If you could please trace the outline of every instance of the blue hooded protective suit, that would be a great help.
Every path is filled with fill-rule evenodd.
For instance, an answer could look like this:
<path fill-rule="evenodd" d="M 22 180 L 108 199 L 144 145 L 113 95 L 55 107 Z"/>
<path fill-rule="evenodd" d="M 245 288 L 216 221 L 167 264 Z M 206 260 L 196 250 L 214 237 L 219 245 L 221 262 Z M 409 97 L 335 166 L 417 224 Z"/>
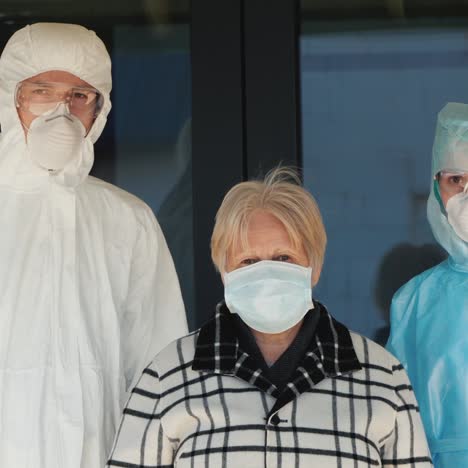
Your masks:
<path fill-rule="evenodd" d="M 438 183 L 433 177 L 442 169 L 468 172 L 468 104 L 449 103 L 439 113 L 433 150 L 432 171 L 433 180 L 427 207 L 428 218 L 435 238 L 450 254 L 447 260 L 415 277 L 400 289 L 393 298 L 391 313 L 391 333 L 387 347 L 405 366 L 415 391 L 436 468 L 457 468 L 468 467 L 468 244 L 457 235 L 449 222 L 440 197 Z"/>

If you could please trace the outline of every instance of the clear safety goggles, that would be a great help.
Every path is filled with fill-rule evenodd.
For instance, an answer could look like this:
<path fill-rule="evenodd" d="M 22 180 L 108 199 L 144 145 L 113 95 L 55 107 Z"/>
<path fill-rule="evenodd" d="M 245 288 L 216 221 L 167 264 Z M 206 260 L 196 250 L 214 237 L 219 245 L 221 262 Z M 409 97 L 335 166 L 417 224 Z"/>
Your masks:
<path fill-rule="evenodd" d="M 464 191 L 468 188 L 468 172 L 458 171 L 447 171 L 443 170 L 436 174 L 435 178 L 438 182 L 440 190 L 450 195 L 455 195 Z"/>
<path fill-rule="evenodd" d="M 50 82 L 30 82 L 26 81 L 18 83 L 15 93 L 15 105 L 23 110 L 38 116 L 55 108 L 59 103 L 63 102 L 68 106 L 70 113 L 79 116 L 87 116 L 91 114 L 96 117 L 102 108 L 104 100 L 102 95 L 96 89 L 89 87 L 73 87 L 66 83 Z"/>

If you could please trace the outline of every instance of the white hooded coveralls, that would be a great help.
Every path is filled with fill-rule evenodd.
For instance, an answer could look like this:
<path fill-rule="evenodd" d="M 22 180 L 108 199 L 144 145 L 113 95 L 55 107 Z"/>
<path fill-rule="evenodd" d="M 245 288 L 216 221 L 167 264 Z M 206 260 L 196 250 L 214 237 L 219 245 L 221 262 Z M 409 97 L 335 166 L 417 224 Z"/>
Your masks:
<path fill-rule="evenodd" d="M 139 199 L 111 185 L 88 175 L 93 163 L 93 144 L 101 133 L 111 106 L 109 96 L 111 86 L 110 59 L 104 45 L 94 33 L 79 26 L 59 24 L 38 24 L 21 29 L 11 37 L 0 60 L 0 249 L 0 468 L 100 468 L 104 465 L 129 389 L 158 350 L 187 331 L 186 320 L 175 270 L 161 230 L 151 210 Z M 51 174 L 35 165 L 29 157 L 24 133 L 14 103 L 15 85 L 23 80 L 49 70 L 62 70 L 77 76 L 99 90 L 104 95 L 104 106 L 85 140 L 81 157 L 69 163 L 60 173 Z"/>

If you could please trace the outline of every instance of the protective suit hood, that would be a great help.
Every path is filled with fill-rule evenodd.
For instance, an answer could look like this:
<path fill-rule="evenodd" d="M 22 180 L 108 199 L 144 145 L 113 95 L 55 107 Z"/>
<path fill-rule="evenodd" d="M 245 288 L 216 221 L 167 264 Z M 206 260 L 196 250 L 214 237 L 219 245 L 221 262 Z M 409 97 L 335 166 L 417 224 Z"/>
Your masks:
<path fill-rule="evenodd" d="M 436 174 L 444 169 L 463 171 L 468 172 L 468 105 L 459 103 L 448 103 L 438 114 L 433 150 L 431 175 L 433 179 Z M 468 272 L 468 244 L 457 235 L 448 221 L 445 209 L 439 194 L 437 181 L 433 180 L 427 205 L 427 216 L 434 235 L 439 244 L 450 254 L 450 263 L 456 268 Z"/>
<path fill-rule="evenodd" d="M 0 122 L 2 131 L 0 137 L 0 186 L 9 186 L 22 190 L 33 190 L 48 180 L 49 173 L 35 165 L 29 158 L 23 128 L 17 113 L 14 100 L 14 95 L 17 84 L 26 79 L 48 71 L 56 70 L 68 72 L 87 82 L 101 92 L 104 98 L 103 107 L 86 137 L 81 157 L 72 161 L 61 171 L 54 175 L 58 183 L 70 187 L 76 187 L 88 176 L 94 161 L 94 152 L 93 145 L 100 135 L 106 123 L 111 104 L 109 95 L 112 86 L 110 57 L 103 43 L 94 32 L 78 25 L 54 23 L 38 23 L 23 28 L 15 33 L 8 42 L 0 58 Z"/>

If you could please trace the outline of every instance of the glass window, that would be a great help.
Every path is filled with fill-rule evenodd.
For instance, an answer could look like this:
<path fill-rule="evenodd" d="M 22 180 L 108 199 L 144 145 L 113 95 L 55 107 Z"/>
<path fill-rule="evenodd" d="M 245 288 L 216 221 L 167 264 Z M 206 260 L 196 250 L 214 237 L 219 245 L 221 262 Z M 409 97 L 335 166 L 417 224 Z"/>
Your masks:
<path fill-rule="evenodd" d="M 406 10 L 404 2 L 381 2 L 380 9 L 372 8 L 377 2 L 316 2 L 302 3 L 302 31 L 300 41 L 304 185 L 316 196 L 324 218 L 329 240 L 323 272 L 315 296 L 325 304 L 336 317 L 358 332 L 385 343 L 388 333 L 388 317 L 391 295 L 412 277 L 444 259 L 446 254 L 435 242 L 426 218 L 426 203 L 430 187 L 431 151 L 437 114 L 447 101 L 468 103 L 468 21 L 462 16 L 452 18 L 455 8 L 444 8 L 445 2 L 433 2 L 430 10 Z"/>
<path fill-rule="evenodd" d="M 114 27 L 113 38 L 114 112 L 115 170 L 115 183 L 146 201 L 156 214 L 163 230 L 174 260 L 181 284 L 190 325 L 194 325 L 192 201 L 191 126 L 191 85 L 189 28 L 187 24 L 142 25 L 120 24 Z"/>

